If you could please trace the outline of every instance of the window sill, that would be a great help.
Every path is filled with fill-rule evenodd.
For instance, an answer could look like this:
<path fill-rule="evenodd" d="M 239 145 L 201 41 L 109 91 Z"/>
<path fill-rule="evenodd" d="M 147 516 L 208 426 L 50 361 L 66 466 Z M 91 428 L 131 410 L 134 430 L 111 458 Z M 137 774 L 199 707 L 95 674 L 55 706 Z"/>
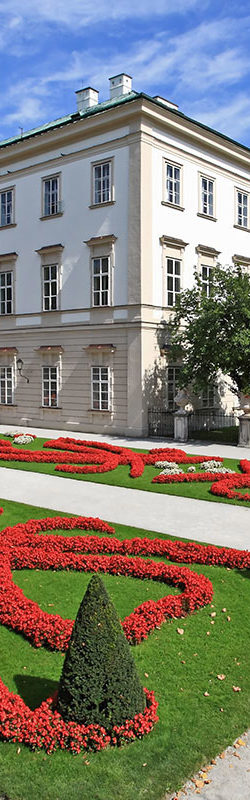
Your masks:
<path fill-rule="evenodd" d="M 0 408 L 10 408 L 17 407 L 17 403 L 13 404 L 15 403 L 10 404 L 4 403 L 0 403 Z"/>
<path fill-rule="evenodd" d="M 205 214 L 201 212 L 197 212 L 197 216 L 212 221 L 216 222 L 217 220 L 217 218 L 213 216 L 206 214 Z"/>
<path fill-rule="evenodd" d="M 61 310 L 62 309 L 56 308 L 58 309 L 51 309 L 47 310 L 45 309 L 41 309 L 41 312 L 38 313 L 46 314 L 50 314 L 55 313 Z"/>
<path fill-rule="evenodd" d="M 55 411 L 58 410 L 62 410 L 62 407 L 58 406 L 46 406 L 43 405 L 39 407 L 46 410 L 51 410 Z"/>
<path fill-rule="evenodd" d="M 234 228 L 241 230 L 241 231 L 250 232 L 250 228 L 248 227 L 241 226 L 237 224 L 234 224 Z"/>
<path fill-rule="evenodd" d="M 8 228 L 11 228 L 16 227 L 17 224 L 15 223 L 8 223 L 10 224 L 0 225 L 0 230 Z"/>
<path fill-rule="evenodd" d="M 55 214 L 43 215 L 40 218 L 41 222 L 42 221 L 54 218 L 61 217 L 63 214 L 62 210 L 61 212 L 53 213 Z"/>
<path fill-rule="evenodd" d="M 169 202 L 170 201 L 163 201 L 165 200 L 161 201 L 161 204 L 170 208 L 173 208 L 180 211 L 184 211 L 185 209 L 185 208 L 177 204 Z"/>
<path fill-rule="evenodd" d="M 90 210 L 91 209 L 104 207 L 116 204 L 114 200 L 109 200 L 111 201 L 108 201 L 100 203 L 96 203 L 89 205 Z"/>
<path fill-rule="evenodd" d="M 91 408 L 87 410 L 89 411 L 87 412 L 102 414 L 111 414 L 112 412 L 112 410 L 110 409 L 95 409 Z"/>
<path fill-rule="evenodd" d="M 112 308 L 112 304 L 110 303 L 108 303 L 104 305 L 92 305 L 91 308 L 94 309 L 100 309 L 98 310 L 103 309 Z"/>

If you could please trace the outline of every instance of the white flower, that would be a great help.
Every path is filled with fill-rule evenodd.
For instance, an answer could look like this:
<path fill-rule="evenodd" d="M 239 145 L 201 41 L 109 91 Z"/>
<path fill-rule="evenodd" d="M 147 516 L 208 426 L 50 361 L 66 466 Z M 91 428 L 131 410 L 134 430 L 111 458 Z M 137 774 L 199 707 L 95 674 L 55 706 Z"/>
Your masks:
<path fill-rule="evenodd" d="M 211 460 L 203 462 L 200 465 L 201 469 L 203 469 L 210 472 L 213 467 L 221 467 L 221 461 L 218 461 L 214 459 L 215 460 Z"/>
<path fill-rule="evenodd" d="M 157 468 L 167 468 L 170 470 L 174 470 L 172 469 L 178 468 L 178 466 L 176 462 L 162 461 L 157 461 L 154 466 Z"/>
<path fill-rule="evenodd" d="M 23 435 L 21 434 L 14 437 L 14 443 L 20 445 L 27 444 L 33 441 L 33 436 L 31 435 Z"/>

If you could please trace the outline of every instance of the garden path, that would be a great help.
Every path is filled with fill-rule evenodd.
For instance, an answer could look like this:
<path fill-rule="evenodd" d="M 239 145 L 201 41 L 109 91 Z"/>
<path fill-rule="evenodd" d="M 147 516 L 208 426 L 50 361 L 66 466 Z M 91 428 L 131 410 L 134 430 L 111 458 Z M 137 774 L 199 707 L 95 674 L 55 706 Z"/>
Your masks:
<path fill-rule="evenodd" d="M 250 517 L 248 508 L 227 504 L 161 494 L 119 487 L 25 471 L 0 468 L 0 494 L 1 498 L 53 509 L 77 515 L 96 516 L 108 521 L 129 525 L 183 538 L 241 549 L 250 549 Z"/>

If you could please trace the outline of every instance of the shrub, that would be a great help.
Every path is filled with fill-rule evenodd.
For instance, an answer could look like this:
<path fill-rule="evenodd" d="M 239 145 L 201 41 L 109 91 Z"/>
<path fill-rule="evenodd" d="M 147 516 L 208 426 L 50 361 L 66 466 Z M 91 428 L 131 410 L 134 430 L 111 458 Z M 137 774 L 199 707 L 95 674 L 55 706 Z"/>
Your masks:
<path fill-rule="evenodd" d="M 138 713 L 142 712 L 145 706 L 145 696 L 136 669 L 131 650 L 123 632 L 115 609 L 99 576 L 93 575 L 78 611 L 64 663 L 58 691 L 57 709 L 65 721 L 74 721 L 81 724 L 100 723 L 108 729 L 114 725 L 123 723 L 127 719 L 131 719 Z"/>

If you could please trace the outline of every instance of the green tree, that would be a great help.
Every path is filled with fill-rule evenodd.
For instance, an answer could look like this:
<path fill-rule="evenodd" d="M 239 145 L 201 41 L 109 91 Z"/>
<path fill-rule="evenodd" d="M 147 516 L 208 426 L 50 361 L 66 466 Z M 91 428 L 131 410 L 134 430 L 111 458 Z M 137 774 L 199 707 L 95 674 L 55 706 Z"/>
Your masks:
<path fill-rule="evenodd" d="M 131 650 L 123 631 L 117 613 L 99 576 L 93 575 L 78 611 L 64 663 L 58 691 L 57 709 L 65 721 L 72 720 L 81 724 L 103 724 L 107 729 L 134 717 L 136 713 L 142 712 L 145 706 L 144 692 L 139 680 Z"/>
<path fill-rule="evenodd" d="M 179 383 L 180 387 L 191 385 L 195 392 L 206 389 L 208 382 L 215 382 L 219 370 L 232 379 L 234 392 L 250 392 L 250 276 L 239 266 L 222 267 L 218 265 L 212 270 L 209 295 L 204 291 L 200 275 L 195 271 L 195 284 L 193 288 L 183 291 L 178 298 L 173 316 L 168 327 L 171 340 L 170 360 L 181 360 L 181 370 Z"/>

